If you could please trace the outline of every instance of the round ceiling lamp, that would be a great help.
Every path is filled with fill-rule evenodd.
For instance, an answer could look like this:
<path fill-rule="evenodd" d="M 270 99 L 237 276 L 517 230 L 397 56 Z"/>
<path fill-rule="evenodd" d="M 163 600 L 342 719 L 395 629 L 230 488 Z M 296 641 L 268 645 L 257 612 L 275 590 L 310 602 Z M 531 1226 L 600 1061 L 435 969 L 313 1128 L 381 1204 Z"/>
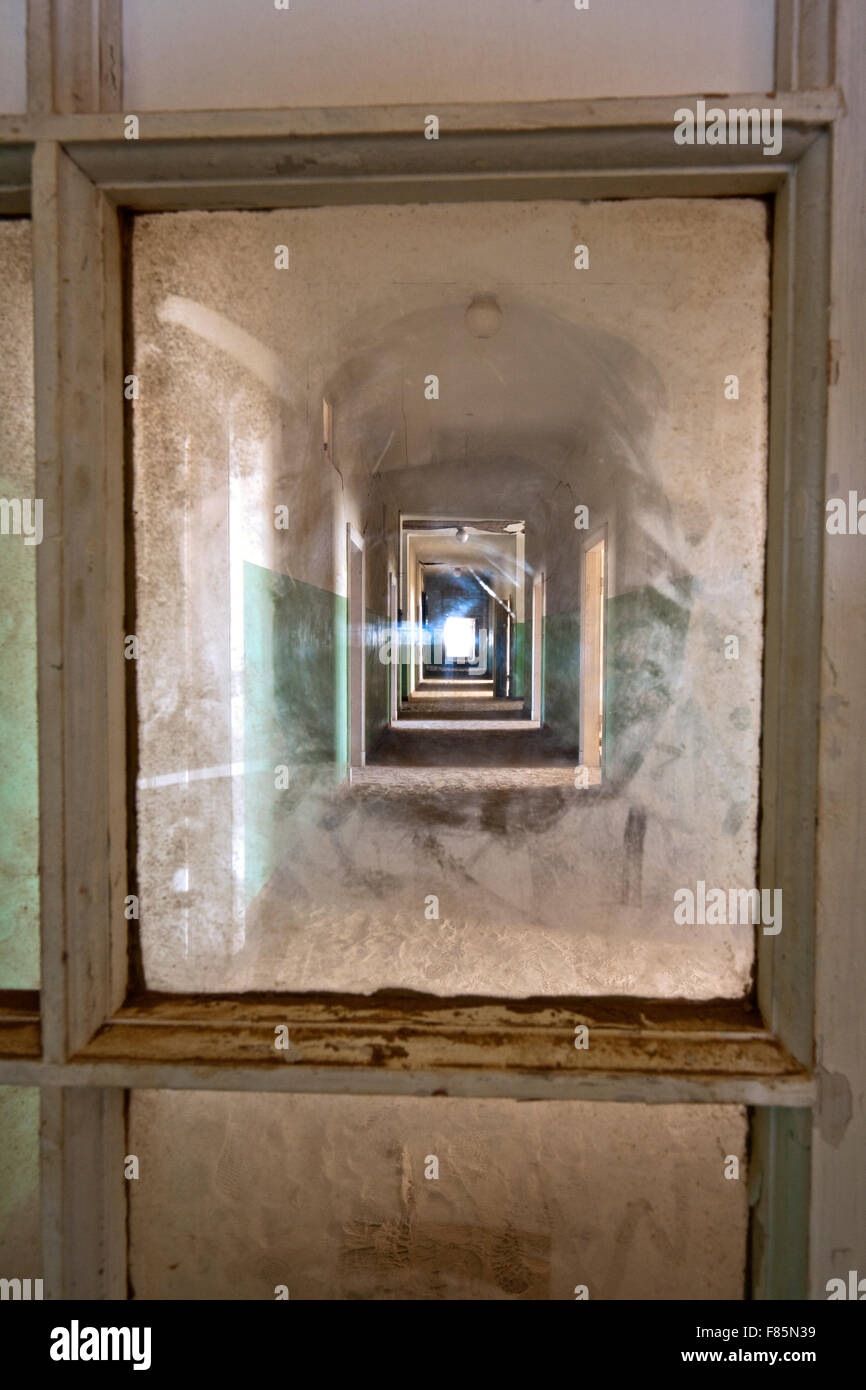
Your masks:
<path fill-rule="evenodd" d="M 477 294 L 472 299 L 465 312 L 464 321 L 468 332 L 479 339 L 486 339 L 495 335 L 501 328 L 503 316 L 502 311 L 495 296 L 491 294 Z"/>

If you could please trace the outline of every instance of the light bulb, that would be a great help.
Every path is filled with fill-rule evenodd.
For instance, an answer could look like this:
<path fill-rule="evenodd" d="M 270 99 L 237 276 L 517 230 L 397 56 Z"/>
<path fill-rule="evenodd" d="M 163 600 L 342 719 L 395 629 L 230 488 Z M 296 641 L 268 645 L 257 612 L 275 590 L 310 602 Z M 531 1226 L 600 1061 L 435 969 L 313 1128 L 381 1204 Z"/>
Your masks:
<path fill-rule="evenodd" d="M 480 294 L 474 296 L 465 312 L 464 320 L 467 331 L 477 338 L 486 339 L 495 335 L 501 328 L 503 316 L 502 311 L 495 296 L 491 294 Z"/>

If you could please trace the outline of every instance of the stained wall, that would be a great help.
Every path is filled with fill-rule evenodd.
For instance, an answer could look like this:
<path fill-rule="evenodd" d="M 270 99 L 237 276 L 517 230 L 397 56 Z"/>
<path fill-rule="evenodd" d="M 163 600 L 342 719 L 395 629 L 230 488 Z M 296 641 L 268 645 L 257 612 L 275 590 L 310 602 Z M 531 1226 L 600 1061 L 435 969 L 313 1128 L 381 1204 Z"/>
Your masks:
<path fill-rule="evenodd" d="M 0 1279 L 35 1279 L 43 1277 L 40 1243 L 39 1149 L 40 1106 L 38 1089 L 0 1085 Z"/>
<path fill-rule="evenodd" d="M 746 1117 L 741 1107 L 617 1105 L 597 1103 L 164 1092 L 135 1092 L 131 1100 L 129 1145 L 140 1161 L 140 1179 L 130 1183 L 131 1280 L 137 1299 L 274 1299 L 277 1285 L 287 1286 L 290 1300 L 572 1300 L 577 1285 L 586 1285 L 591 1299 L 741 1299 L 747 1226 Z"/>

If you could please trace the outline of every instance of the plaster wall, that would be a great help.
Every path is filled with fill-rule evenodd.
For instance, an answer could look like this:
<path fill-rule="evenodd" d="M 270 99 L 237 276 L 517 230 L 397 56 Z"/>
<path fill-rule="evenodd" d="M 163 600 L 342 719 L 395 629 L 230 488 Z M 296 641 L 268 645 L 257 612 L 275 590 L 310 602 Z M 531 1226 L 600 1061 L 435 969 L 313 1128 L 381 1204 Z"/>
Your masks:
<path fill-rule="evenodd" d="M 615 1105 L 599 1103 L 270 1095 L 138 1091 L 131 1098 L 129 1147 L 140 1157 L 140 1180 L 130 1184 L 131 1282 L 137 1299 L 273 1299 L 276 1285 L 286 1285 L 291 1300 L 572 1300 L 578 1284 L 588 1285 L 590 1299 L 742 1299 L 747 1225 L 746 1114 L 740 1107 Z M 728 1155 L 738 1159 L 739 1178 L 723 1177 Z M 438 1159 L 438 1178 L 425 1177 L 431 1155 Z"/>
<path fill-rule="evenodd" d="M 39 1091 L 34 1088 L 0 1086 L 0 1278 L 33 1279 L 43 1277 L 40 1243 L 39 1157 L 40 1110 Z"/>

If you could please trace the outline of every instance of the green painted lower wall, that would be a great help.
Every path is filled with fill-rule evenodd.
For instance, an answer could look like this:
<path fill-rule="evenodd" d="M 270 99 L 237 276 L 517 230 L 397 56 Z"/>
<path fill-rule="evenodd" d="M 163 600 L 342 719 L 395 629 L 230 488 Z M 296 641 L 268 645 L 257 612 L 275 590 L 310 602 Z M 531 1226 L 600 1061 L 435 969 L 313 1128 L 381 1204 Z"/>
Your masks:
<path fill-rule="evenodd" d="M 546 614 L 543 623 L 544 661 L 544 720 L 554 731 L 560 743 L 573 749 L 576 759 L 579 742 L 580 623 L 578 613 Z"/>
<path fill-rule="evenodd" d="M 245 892 L 247 903 L 261 890 L 285 849 L 290 812 L 313 782 L 337 783 L 345 776 L 347 760 L 347 600 L 343 597 L 247 562 L 244 566 L 244 816 Z M 288 788 L 277 788 L 275 768 L 288 767 Z"/>
<path fill-rule="evenodd" d="M 365 746 L 368 756 L 390 721 L 389 696 L 390 665 L 380 661 L 380 651 L 390 652 L 390 624 L 386 618 L 368 609 L 366 613 L 365 645 Z"/>
<path fill-rule="evenodd" d="M 513 630 L 512 675 L 511 694 L 516 698 L 523 698 L 527 695 L 528 681 L 526 669 L 526 653 L 527 623 L 514 623 Z"/>
<path fill-rule="evenodd" d="M 39 936 L 38 827 L 39 810 L 36 675 L 36 620 L 35 597 L 37 547 L 25 545 L 23 535 L 8 534 L 0 536 L 0 592 L 3 596 L 3 611 L 0 620 L 0 988 L 38 989 L 40 984 Z M 21 496 L 20 488 L 0 476 L 0 495 L 8 499 Z"/>

